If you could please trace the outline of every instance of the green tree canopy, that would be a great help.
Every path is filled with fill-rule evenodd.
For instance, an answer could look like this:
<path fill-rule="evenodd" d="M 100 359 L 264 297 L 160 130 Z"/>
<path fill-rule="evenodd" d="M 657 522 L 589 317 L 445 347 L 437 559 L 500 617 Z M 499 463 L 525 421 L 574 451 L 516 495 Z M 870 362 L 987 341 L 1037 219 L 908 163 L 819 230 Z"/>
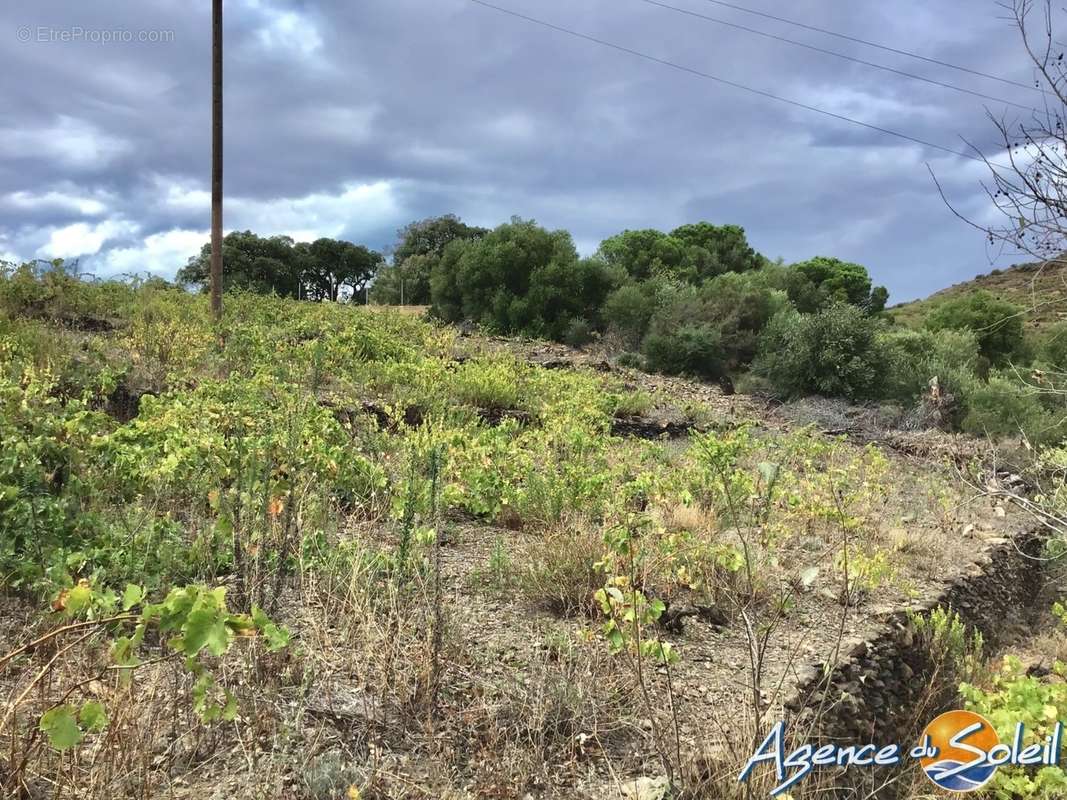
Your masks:
<path fill-rule="evenodd" d="M 234 231 L 224 237 L 222 247 L 225 267 L 223 278 L 224 289 L 240 288 L 264 294 L 273 293 L 286 297 L 297 297 L 300 275 L 293 250 L 293 240 L 286 236 L 261 237 L 249 231 Z M 205 243 L 197 256 L 192 257 L 176 276 L 177 283 L 206 290 L 210 273 L 210 243 Z"/>
<path fill-rule="evenodd" d="M 690 272 L 690 280 L 697 282 L 730 272 L 745 272 L 763 267 L 768 261 L 750 246 L 743 227 L 735 225 L 717 226 L 708 222 L 700 222 L 681 226 L 670 232 L 670 236 L 684 245 L 686 255 L 685 262 Z"/>
<path fill-rule="evenodd" d="M 561 325 L 573 318 L 594 314 L 606 291 L 604 265 L 592 262 L 580 262 L 570 234 L 565 231 L 548 231 L 531 221 L 514 218 L 511 222 L 500 226 L 478 240 L 456 240 L 449 244 L 431 273 L 431 292 L 434 314 L 447 321 L 472 320 L 505 332 L 514 331 L 554 335 Z"/>
<path fill-rule="evenodd" d="M 430 301 L 430 278 L 434 265 L 440 260 L 438 256 L 427 254 L 416 254 L 409 257 L 401 263 L 384 267 L 379 271 L 371 288 L 371 298 L 374 303 L 385 305 L 428 305 Z"/>
<path fill-rule="evenodd" d="M 334 301 L 338 300 L 343 288 L 350 289 L 354 302 L 363 302 L 364 290 L 383 262 L 382 255 L 363 246 L 340 240 L 321 238 L 309 244 L 302 243 L 295 246 L 295 255 L 308 296 L 313 299 Z"/>
<path fill-rule="evenodd" d="M 800 312 L 813 313 L 837 303 L 846 303 L 862 309 L 872 314 L 882 311 L 888 298 L 888 291 L 883 287 L 874 287 L 867 269 L 861 265 L 830 257 L 818 256 L 791 266 L 788 291 L 791 300 Z"/>
<path fill-rule="evenodd" d="M 682 226 L 669 233 L 652 229 L 628 230 L 604 240 L 597 254 L 611 265 L 622 269 L 636 280 L 645 280 L 658 275 L 696 283 L 729 272 L 743 272 L 761 268 L 767 261 L 748 244 L 743 227 L 734 225 L 716 226 L 706 221 Z"/>
<path fill-rule="evenodd" d="M 447 214 L 439 217 L 432 217 L 410 223 L 397 231 L 398 240 L 393 252 L 393 261 L 396 266 L 402 264 L 414 256 L 425 256 L 440 257 L 450 242 L 457 240 L 479 239 L 490 231 L 484 228 L 466 225 L 455 215 Z"/>
<path fill-rule="evenodd" d="M 1008 301 L 999 299 L 986 290 L 976 290 L 961 296 L 944 301 L 931 312 L 924 323 L 932 330 L 952 329 L 973 331 L 977 339 L 981 355 L 994 365 L 1003 365 L 1023 347 L 1024 339 L 1022 309 Z"/>
<path fill-rule="evenodd" d="M 397 243 L 393 250 L 392 265 L 381 270 L 371 291 L 374 302 L 382 304 L 395 304 L 422 305 L 431 303 L 430 276 L 434 267 L 440 260 L 449 244 L 456 241 L 467 241 L 479 239 L 489 232 L 486 228 L 466 225 L 455 215 L 447 214 L 412 222 L 397 231 Z"/>
<path fill-rule="evenodd" d="M 362 300 L 361 293 L 383 260 L 379 253 L 346 241 L 322 238 L 310 243 L 296 243 L 288 236 L 261 237 L 249 231 L 234 231 L 223 238 L 224 289 L 239 288 L 265 294 L 273 293 L 287 297 L 307 297 L 320 300 L 337 300 L 346 286 L 358 300 Z M 177 275 L 177 283 L 206 290 L 210 271 L 210 243 L 206 243 Z"/>
<path fill-rule="evenodd" d="M 634 280 L 645 280 L 658 275 L 675 276 L 685 266 L 686 252 L 684 243 L 660 231 L 652 229 L 626 230 L 601 242 L 598 254 L 607 264 L 625 271 Z"/>

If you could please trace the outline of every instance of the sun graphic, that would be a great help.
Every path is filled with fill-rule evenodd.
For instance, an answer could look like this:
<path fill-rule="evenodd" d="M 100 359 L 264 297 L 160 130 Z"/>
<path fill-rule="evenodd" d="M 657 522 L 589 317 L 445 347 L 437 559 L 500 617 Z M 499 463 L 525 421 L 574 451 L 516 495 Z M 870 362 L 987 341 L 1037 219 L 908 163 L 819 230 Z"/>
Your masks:
<path fill-rule="evenodd" d="M 981 715 L 968 711 L 955 710 L 944 713 L 929 723 L 923 733 L 923 738 L 928 737 L 929 744 L 936 749 L 937 755 L 920 759 L 920 763 L 930 780 L 938 786 L 949 791 L 962 793 L 974 791 L 985 785 L 992 777 L 996 770 L 996 765 L 982 762 L 966 767 L 982 757 L 962 746 L 952 746 L 951 741 L 963 732 L 968 732 L 956 740 L 959 744 L 988 753 L 990 749 L 999 744 L 999 738 L 990 723 Z"/>

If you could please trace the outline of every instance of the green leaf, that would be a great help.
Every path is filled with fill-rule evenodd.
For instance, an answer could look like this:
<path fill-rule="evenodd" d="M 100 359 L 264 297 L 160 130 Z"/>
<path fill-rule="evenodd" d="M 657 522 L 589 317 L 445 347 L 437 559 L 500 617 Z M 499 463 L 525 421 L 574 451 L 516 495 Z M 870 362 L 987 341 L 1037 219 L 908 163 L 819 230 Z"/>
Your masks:
<path fill-rule="evenodd" d="M 221 712 L 221 719 L 228 722 L 232 721 L 236 718 L 238 707 L 236 697 L 228 691 L 225 692 L 226 699 L 226 703 Z"/>
<path fill-rule="evenodd" d="M 226 623 L 226 615 L 217 593 L 204 592 L 195 601 L 182 628 L 182 634 L 180 648 L 187 655 L 195 655 L 205 647 L 215 656 L 223 655 L 228 648 L 232 634 Z"/>
<path fill-rule="evenodd" d="M 649 609 L 653 620 L 658 620 L 666 610 L 666 605 L 660 598 L 654 598 L 649 604 Z"/>
<path fill-rule="evenodd" d="M 51 744 L 56 750 L 63 751 L 75 746 L 82 740 L 83 734 L 76 721 L 73 708 L 69 705 L 65 704 L 47 711 L 40 719 L 39 728 L 48 738 Z"/>
<path fill-rule="evenodd" d="M 102 730 L 107 726 L 109 720 L 102 704 L 96 701 L 86 701 L 80 710 L 78 719 L 81 727 L 87 732 L 94 732 Z"/>
<path fill-rule="evenodd" d="M 767 485 L 773 484 L 777 479 L 780 468 L 778 464 L 770 462 L 759 462 L 757 469 Z"/>
<path fill-rule="evenodd" d="M 142 587 L 132 584 L 127 584 L 126 588 L 123 594 L 122 605 L 124 611 L 128 611 L 135 606 L 141 603 L 144 597 L 145 593 Z"/>
<path fill-rule="evenodd" d="M 252 618 L 255 625 L 263 634 L 267 641 L 269 651 L 274 652 L 285 648 L 290 643 L 290 634 L 288 630 L 273 623 L 259 607 L 253 605 Z"/>

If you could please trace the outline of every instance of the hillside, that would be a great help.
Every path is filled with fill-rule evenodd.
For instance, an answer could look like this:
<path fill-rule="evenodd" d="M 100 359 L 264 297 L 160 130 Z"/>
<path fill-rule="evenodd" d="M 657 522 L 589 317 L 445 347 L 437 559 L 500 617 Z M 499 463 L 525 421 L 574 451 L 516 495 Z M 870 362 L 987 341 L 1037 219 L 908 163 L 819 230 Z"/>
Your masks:
<path fill-rule="evenodd" d="M 1021 527 L 1020 516 L 993 499 L 972 503 L 948 464 L 797 425 L 753 398 L 725 397 L 713 386 L 590 362 L 564 347 L 490 339 L 387 310 L 229 294 L 220 338 L 213 337 L 206 299 L 160 285 L 139 288 L 19 274 L 0 285 L 0 436 L 10 457 L 0 461 L 0 694 L 14 699 L 0 731 L 0 796 L 191 797 L 411 800 L 664 798 L 670 782 L 686 800 L 746 797 L 737 777 L 757 730 L 793 711 L 810 724 L 863 740 L 878 718 L 895 727 L 919 705 L 944 666 L 918 658 L 900 675 L 897 651 L 874 657 L 902 629 L 911 655 L 923 653 L 905 610 L 925 614 L 955 593 L 962 576 L 984 577 Z M 760 770 L 750 796 L 767 796 L 774 771 Z M 824 664 L 835 666 L 832 702 L 822 701 Z"/>
<path fill-rule="evenodd" d="M 917 326 L 934 307 L 946 300 L 978 290 L 985 290 L 1000 298 L 1032 310 L 1026 315 L 1027 326 L 1035 329 L 1053 323 L 1067 320 L 1067 262 L 1047 262 L 1043 265 L 1035 262 L 1016 265 L 1006 269 L 995 269 L 990 272 L 941 290 L 924 299 L 896 305 L 889 309 L 890 315 L 902 325 Z"/>

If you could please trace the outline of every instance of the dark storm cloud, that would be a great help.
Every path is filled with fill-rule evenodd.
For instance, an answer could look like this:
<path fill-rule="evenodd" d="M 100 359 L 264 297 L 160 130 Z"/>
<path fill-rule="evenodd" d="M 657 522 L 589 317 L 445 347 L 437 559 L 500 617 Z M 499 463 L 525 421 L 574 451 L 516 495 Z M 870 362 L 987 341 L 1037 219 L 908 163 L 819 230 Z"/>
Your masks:
<path fill-rule="evenodd" d="M 898 298 L 918 295 L 986 269 L 982 239 L 950 214 L 937 197 L 925 164 L 928 160 L 956 202 L 979 214 L 981 170 L 965 160 L 683 73 L 488 10 L 465 0 L 300 3 L 278 0 L 226 0 L 227 225 L 271 233 L 347 236 L 381 248 L 404 222 L 449 211 L 491 226 L 517 214 L 571 230 L 584 252 L 623 227 L 669 227 L 702 218 L 745 225 L 755 246 L 791 261 L 824 252 L 865 262 Z M 100 272 L 145 269 L 171 274 L 198 246 L 206 230 L 210 66 L 208 5 L 165 0 L 80 4 L 45 1 L 0 9 L 0 52 L 7 70 L 0 93 L 9 112 L 0 123 L 0 257 L 82 256 Z M 993 140 L 982 101 L 631 0 L 499 0 L 499 4 L 680 64 L 955 149 Z M 1018 44 L 995 2 L 829 3 L 804 0 L 789 5 L 788 16 L 1025 81 L 1030 79 Z M 730 11 L 702 0 L 668 0 L 675 5 L 1027 103 L 1032 93 Z M 72 30 L 167 33 L 163 42 L 58 41 L 55 34 Z"/>

